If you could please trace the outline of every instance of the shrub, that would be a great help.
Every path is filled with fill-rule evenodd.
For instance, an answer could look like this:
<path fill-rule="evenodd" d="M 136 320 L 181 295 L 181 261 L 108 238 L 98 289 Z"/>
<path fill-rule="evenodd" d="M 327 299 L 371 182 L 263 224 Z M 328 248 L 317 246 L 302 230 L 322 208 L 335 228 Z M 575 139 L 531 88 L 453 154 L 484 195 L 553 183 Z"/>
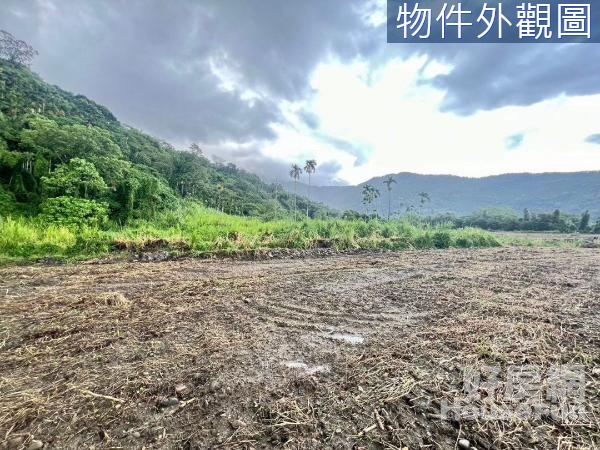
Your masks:
<path fill-rule="evenodd" d="M 14 195 L 12 192 L 5 190 L 0 184 L 0 215 L 6 216 L 17 213 L 18 206 Z"/>
<path fill-rule="evenodd" d="M 108 220 L 108 205 L 97 201 L 64 196 L 47 199 L 43 202 L 41 208 L 42 212 L 40 218 L 44 223 L 73 228 L 91 227 L 94 228 L 104 226 Z"/>
<path fill-rule="evenodd" d="M 462 248 L 468 248 L 473 246 L 473 242 L 468 238 L 464 236 L 459 236 L 456 240 L 456 246 Z"/>
<path fill-rule="evenodd" d="M 436 231 L 433 235 L 433 243 L 436 248 L 448 248 L 451 246 L 452 240 L 450 233 L 447 231 Z"/>
<path fill-rule="evenodd" d="M 433 239 L 431 233 L 427 232 L 424 233 L 416 237 L 413 242 L 415 248 L 422 249 L 430 248 L 434 246 L 433 243 Z"/>

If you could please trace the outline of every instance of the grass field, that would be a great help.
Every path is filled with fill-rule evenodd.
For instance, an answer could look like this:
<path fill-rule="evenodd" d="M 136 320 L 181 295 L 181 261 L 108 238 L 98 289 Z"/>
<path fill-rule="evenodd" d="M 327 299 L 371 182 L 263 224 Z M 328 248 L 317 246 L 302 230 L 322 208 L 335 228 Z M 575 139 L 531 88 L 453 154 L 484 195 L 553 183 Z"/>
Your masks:
<path fill-rule="evenodd" d="M 291 249 L 330 248 L 337 250 L 358 249 L 388 249 L 392 250 L 461 247 L 487 247 L 501 245 L 493 234 L 472 228 L 455 229 L 414 224 L 407 220 L 386 221 L 316 220 L 294 221 L 290 220 L 264 221 L 259 219 L 229 215 L 195 205 L 189 205 L 155 217 L 152 221 L 139 220 L 124 227 L 114 227 L 104 230 L 85 228 L 75 230 L 45 224 L 34 218 L 0 218 L 0 257 L 7 261 L 32 260 L 43 258 L 68 259 L 83 259 L 125 250 L 134 252 L 164 250 L 182 254 L 197 255 L 205 252 L 284 248 Z"/>

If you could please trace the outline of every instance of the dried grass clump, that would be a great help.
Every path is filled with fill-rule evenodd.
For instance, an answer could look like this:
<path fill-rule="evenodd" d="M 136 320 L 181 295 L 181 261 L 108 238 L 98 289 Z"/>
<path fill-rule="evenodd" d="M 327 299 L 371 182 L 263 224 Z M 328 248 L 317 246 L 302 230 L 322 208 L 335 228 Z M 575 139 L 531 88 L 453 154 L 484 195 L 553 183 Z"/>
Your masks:
<path fill-rule="evenodd" d="M 131 307 L 133 302 L 125 297 L 126 296 L 119 292 L 106 292 L 98 295 L 99 303 L 106 306 L 110 306 L 123 309 L 127 309 Z"/>

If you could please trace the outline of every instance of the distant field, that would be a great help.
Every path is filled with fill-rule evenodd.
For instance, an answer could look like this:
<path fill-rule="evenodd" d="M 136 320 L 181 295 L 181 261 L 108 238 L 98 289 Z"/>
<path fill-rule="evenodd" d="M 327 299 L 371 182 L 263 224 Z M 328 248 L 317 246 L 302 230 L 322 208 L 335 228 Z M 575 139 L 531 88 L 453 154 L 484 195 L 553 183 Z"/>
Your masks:
<path fill-rule="evenodd" d="M 597 245 L 600 249 L 600 236 L 592 234 L 572 233 L 544 232 L 508 232 L 502 231 L 493 233 L 498 237 L 499 241 L 506 245 L 521 245 L 544 246 L 561 246 L 572 247 L 589 246 L 593 247 Z"/>
<path fill-rule="evenodd" d="M 33 438 L 51 448 L 244 449 L 277 447 L 293 449 L 344 448 L 383 449 L 457 449 L 457 439 L 466 439 L 477 449 L 591 449 L 600 447 L 600 259 L 598 250 L 579 248 L 510 248 L 428 250 L 252 262 L 187 259 L 165 262 L 12 266 L 0 269 L 0 440 L 27 447 Z M 543 371 L 558 365 L 582 364 L 585 369 L 585 420 L 557 420 L 547 415 L 531 420 L 441 420 L 440 404 L 461 395 L 464 367 L 501 366 L 503 380 L 507 366 L 539 364 Z"/>

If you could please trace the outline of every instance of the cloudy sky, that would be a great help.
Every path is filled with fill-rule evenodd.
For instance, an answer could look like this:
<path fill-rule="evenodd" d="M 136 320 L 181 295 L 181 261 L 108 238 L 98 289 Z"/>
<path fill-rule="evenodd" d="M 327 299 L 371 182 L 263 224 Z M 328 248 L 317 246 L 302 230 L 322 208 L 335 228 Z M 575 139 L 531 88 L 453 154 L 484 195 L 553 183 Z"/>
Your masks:
<path fill-rule="evenodd" d="M 385 1 L 285 0 L 1 0 L 0 26 L 40 50 L 32 68 L 51 83 L 85 95 L 110 108 L 120 120 L 183 148 L 197 141 L 206 152 L 272 179 L 286 179 L 289 164 L 311 158 L 318 160 L 317 183 L 359 183 L 373 176 L 402 171 L 480 176 L 509 172 L 600 170 L 600 44 L 567 45 L 541 44 L 386 44 Z"/>

